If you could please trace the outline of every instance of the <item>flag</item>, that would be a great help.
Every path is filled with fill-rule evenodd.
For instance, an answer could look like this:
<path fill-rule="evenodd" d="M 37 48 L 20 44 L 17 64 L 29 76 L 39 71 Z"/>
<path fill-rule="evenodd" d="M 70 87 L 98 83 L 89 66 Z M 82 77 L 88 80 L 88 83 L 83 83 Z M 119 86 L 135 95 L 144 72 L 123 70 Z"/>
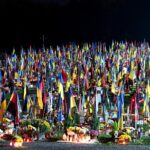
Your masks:
<path fill-rule="evenodd" d="M 15 76 L 14 79 L 17 80 L 18 78 L 18 72 L 15 72 Z"/>
<path fill-rule="evenodd" d="M 75 71 L 74 71 L 72 75 L 72 80 L 74 81 L 77 77 L 77 75 Z"/>
<path fill-rule="evenodd" d="M 72 108 L 75 107 L 76 107 L 76 105 L 75 100 L 73 94 L 71 86 L 69 89 L 69 97 L 68 110 L 69 115 L 72 116 Z"/>
<path fill-rule="evenodd" d="M 86 109 L 85 97 L 85 95 L 83 91 L 82 94 L 83 92 L 82 97 L 82 111 L 83 111 L 85 107 Z"/>
<path fill-rule="evenodd" d="M 115 82 L 114 84 L 114 81 L 111 85 L 111 92 L 114 94 L 116 94 Z"/>
<path fill-rule="evenodd" d="M 122 113 L 124 113 L 124 96 L 125 98 L 124 91 L 124 84 L 122 82 L 121 87 L 121 95 L 120 93 L 121 99 L 122 109 Z"/>
<path fill-rule="evenodd" d="M 1 108 L 2 114 L 4 114 L 6 110 L 7 105 L 5 95 L 4 91 L 2 94 L 1 101 Z"/>
<path fill-rule="evenodd" d="M 115 108 L 114 107 L 112 101 L 111 103 L 110 106 L 111 104 L 110 109 L 112 111 L 114 111 Z"/>
<path fill-rule="evenodd" d="M 122 79 L 125 73 L 124 74 L 124 70 L 120 71 L 120 73 L 118 75 L 117 79 L 118 83 L 120 79 Z"/>
<path fill-rule="evenodd" d="M 46 105 L 47 101 L 47 93 L 48 92 L 44 91 L 44 95 L 43 100 L 44 105 Z"/>
<path fill-rule="evenodd" d="M 83 80 L 83 84 L 86 90 L 90 89 L 89 88 L 89 82 L 87 78 L 87 75 L 85 75 Z"/>
<path fill-rule="evenodd" d="M 64 99 L 64 95 L 63 84 L 62 71 L 59 75 L 58 84 L 58 92 L 59 96 L 58 103 L 58 107 L 57 107 L 61 112 L 63 108 L 63 104 L 62 106 Z"/>
<path fill-rule="evenodd" d="M 104 119 L 106 123 L 108 122 L 108 118 L 109 116 L 107 108 L 105 104 L 103 105 L 104 109 L 104 114 L 103 112 L 104 116 Z"/>
<path fill-rule="evenodd" d="M 81 96 L 79 99 L 79 105 L 78 112 L 81 113 L 82 109 L 82 105 Z"/>
<path fill-rule="evenodd" d="M 2 82 L 2 71 L 0 69 L 0 82 Z"/>
<path fill-rule="evenodd" d="M 29 114 L 30 110 L 30 109 L 33 104 L 32 98 L 29 96 L 27 98 L 27 111 Z"/>
<path fill-rule="evenodd" d="M 124 85 L 121 81 L 120 86 L 120 103 L 119 110 L 120 108 L 119 113 L 120 113 L 119 116 L 120 118 L 118 123 L 118 127 L 121 129 L 123 129 L 123 120 L 124 106 Z"/>
<path fill-rule="evenodd" d="M 12 56 L 13 55 L 15 54 L 15 48 L 13 48 Z"/>
<path fill-rule="evenodd" d="M 134 80 L 136 78 L 135 75 L 135 71 L 133 70 L 131 70 L 129 74 L 129 79 Z"/>
<path fill-rule="evenodd" d="M 48 109 L 49 111 L 47 112 L 51 112 L 53 109 L 53 96 L 51 92 L 48 93 L 49 97 L 49 100 L 50 104 L 48 108 L 50 109 Z"/>
<path fill-rule="evenodd" d="M 15 119 L 14 120 L 15 124 L 18 124 L 19 122 L 18 108 L 18 97 L 16 92 L 14 91 L 11 96 L 10 101 L 8 105 L 7 110 L 8 111 L 13 115 Z"/>
<path fill-rule="evenodd" d="M 123 127 L 123 121 L 122 108 L 122 102 L 120 96 L 121 95 L 117 95 L 116 101 L 117 105 L 116 103 L 117 107 L 118 114 L 117 112 L 118 122 L 118 129 L 122 129 Z"/>
<path fill-rule="evenodd" d="M 17 96 L 16 92 L 13 92 L 11 96 L 10 101 L 8 105 L 7 111 L 9 111 L 14 117 L 16 115 L 17 107 Z"/>
<path fill-rule="evenodd" d="M 27 91 L 26 86 L 26 78 L 24 81 L 24 89 L 23 96 L 23 100 L 27 99 L 26 98 Z"/>
<path fill-rule="evenodd" d="M 143 113 L 146 113 L 144 114 L 149 115 L 149 93 L 150 95 L 149 91 L 150 93 L 149 89 L 150 91 L 149 83 L 149 81 L 146 87 L 146 92 L 144 96 L 144 100 L 143 109 Z"/>
<path fill-rule="evenodd" d="M 149 108 L 146 96 L 145 94 L 144 99 L 143 109 L 142 112 L 144 113 L 148 113 L 149 112 Z"/>
<path fill-rule="evenodd" d="M 28 100 L 26 94 L 27 96 L 27 92 L 26 81 L 27 81 L 26 76 L 24 82 L 23 96 L 23 111 L 26 112 L 27 112 L 27 106 Z"/>
<path fill-rule="evenodd" d="M 17 94 L 17 110 L 16 119 L 16 123 L 19 124 L 20 115 L 22 112 L 21 106 L 18 93 Z"/>
<path fill-rule="evenodd" d="M 64 96 L 63 83 L 62 73 L 60 73 L 58 83 L 58 93 L 59 93 L 62 100 L 64 100 Z"/>
<path fill-rule="evenodd" d="M 97 86 L 100 87 L 101 85 L 101 80 L 100 78 L 97 82 Z"/>
<path fill-rule="evenodd" d="M 62 77 L 64 82 L 67 82 L 67 74 L 63 68 L 62 70 Z"/>
<path fill-rule="evenodd" d="M 136 94 L 134 95 L 135 99 L 135 107 L 134 105 L 135 109 L 134 107 L 135 111 L 134 114 L 135 112 L 135 119 L 134 117 L 135 125 L 135 129 L 137 129 L 137 122 L 139 118 L 138 107 L 136 96 Z"/>
<path fill-rule="evenodd" d="M 65 119 L 63 113 L 62 115 L 62 111 L 58 112 L 58 113 L 57 117 L 59 122 L 62 123 L 63 120 Z"/>
<path fill-rule="evenodd" d="M 43 106 L 42 95 L 43 83 L 41 83 L 43 82 L 39 83 L 39 79 L 37 82 L 37 98 L 38 104 L 40 109 L 43 109 Z"/>
<path fill-rule="evenodd" d="M 68 80 L 67 81 L 65 89 L 65 92 L 68 92 L 69 90 L 69 88 L 71 84 L 71 80 L 70 79 Z"/>

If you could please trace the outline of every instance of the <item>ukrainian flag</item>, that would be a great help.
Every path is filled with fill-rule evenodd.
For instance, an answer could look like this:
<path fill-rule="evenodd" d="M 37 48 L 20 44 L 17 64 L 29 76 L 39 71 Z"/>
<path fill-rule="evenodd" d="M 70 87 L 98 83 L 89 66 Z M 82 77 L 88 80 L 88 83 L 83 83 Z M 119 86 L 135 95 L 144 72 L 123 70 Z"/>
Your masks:
<path fill-rule="evenodd" d="M 149 99 L 150 95 L 149 97 L 150 91 L 149 82 L 146 88 L 146 93 L 144 99 L 143 112 L 144 113 L 150 114 L 149 113 L 149 103 L 148 105 L 149 101 Z"/>
<path fill-rule="evenodd" d="M 72 89 L 70 86 L 69 91 L 69 95 L 68 108 L 68 112 L 71 117 L 72 117 L 72 108 L 76 107 L 75 98 L 74 100 Z"/>
<path fill-rule="evenodd" d="M 116 94 L 115 84 L 116 83 L 112 82 L 111 87 L 111 92 L 114 94 Z"/>
<path fill-rule="evenodd" d="M 122 115 L 124 104 L 124 95 L 120 94 L 121 95 L 117 95 L 117 100 L 116 101 L 117 105 L 118 117 L 118 129 L 122 129 L 123 127 L 123 115 Z"/>
<path fill-rule="evenodd" d="M 121 104 L 120 105 L 121 113 L 119 125 L 120 125 L 120 129 L 123 129 L 123 115 L 122 115 L 124 112 L 124 96 L 125 98 L 124 93 L 124 84 L 121 84 L 121 88 L 120 99 L 121 103 L 120 101 Z"/>
<path fill-rule="evenodd" d="M 23 100 L 27 99 L 26 98 L 27 89 L 26 88 L 26 79 L 25 77 L 24 84 L 24 89 L 23 96 Z"/>
<path fill-rule="evenodd" d="M 40 109 L 43 109 L 43 105 L 42 96 L 42 92 L 40 88 L 40 84 L 38 80 L 37 85 L 37 98 L 38 104 Z"/>
<path fill-rule="evenodd" d="M 62 100 L 64 100 L 64 96 L 63 83 L 62 73 L 60 73 L 58 83 L 58 92 L 60 95 Z"/>

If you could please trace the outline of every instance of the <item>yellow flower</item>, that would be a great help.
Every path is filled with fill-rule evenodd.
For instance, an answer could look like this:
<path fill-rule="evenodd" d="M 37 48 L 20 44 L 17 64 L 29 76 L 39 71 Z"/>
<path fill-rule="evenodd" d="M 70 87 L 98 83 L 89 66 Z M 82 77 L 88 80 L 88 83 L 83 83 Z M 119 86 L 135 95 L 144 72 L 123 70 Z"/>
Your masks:
<path fill-rule="evenodd" d="M 43 124 L 48 128 L 50 128 L 50 124 L 46 121 L 44 121 Z"/>
<path fill-rule="evenodd" d="M 119 135 L 119 140 L 127 140 L 131 141 L 131 137 L 129 135 L 125 134 L 120 136 Z"/>
<path fill-rule="evenodd" d="M 6 123 L 11 121 L 11 120 L 7 118 L 3 118 L 3 123 Z"/>
<path fill-rule="evenodd" d="M 21 142 L 22 144 L 23 140 L 22 137 L 18 136 L 15 136 L 16 142 Z"/>

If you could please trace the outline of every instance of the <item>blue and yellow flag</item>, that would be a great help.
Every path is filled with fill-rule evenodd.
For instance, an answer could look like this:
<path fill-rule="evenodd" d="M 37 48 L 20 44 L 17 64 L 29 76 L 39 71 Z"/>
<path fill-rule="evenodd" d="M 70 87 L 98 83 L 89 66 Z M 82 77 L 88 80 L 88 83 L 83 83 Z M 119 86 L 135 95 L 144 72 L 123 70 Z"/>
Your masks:
<path fill-rule="evenodd" d="M 149 102 L 150 92 L 149 81 L 146 87 L 146 92 L 144 98 L 143 111 L 143 113 L 145 113 L 149 114 Z"/>
<path fill-rule="evenodd" d="M 68 108 L 68 112 L 71 117 L 72 117 L 72 108 L 76 107 L 76 105 L 75 100 L 73 94 L 71 86 L 69 89 L 69 95 Z"/>
<path fill-rule="evenodd" d="M 41 83 L 40 83 L 38 79 L 37 84 L 37 98 L 38 104 L 40 109 L 43 109 L 43 105 L 42 96 L 42 92 L 40 86 Z"/>
<path fill-rule="evenodd" d="M 64 100 L 64 96 L 63 83 L 62 73 L 59 74 L 58 87 L 58 92 L 60 95 L 62 100 Z"/>

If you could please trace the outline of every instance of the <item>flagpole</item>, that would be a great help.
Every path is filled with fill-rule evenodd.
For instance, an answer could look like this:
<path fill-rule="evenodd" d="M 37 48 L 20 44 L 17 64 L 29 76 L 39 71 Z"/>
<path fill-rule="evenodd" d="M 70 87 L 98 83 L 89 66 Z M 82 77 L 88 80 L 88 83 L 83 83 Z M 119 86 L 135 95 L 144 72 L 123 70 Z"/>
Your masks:
<path fill-rule="evenodd" d="M 45 48 L 45 37 L 44 33 L 42 37 L 43 45 L 43 51 Z"/>
<path fill-rule="evenodd" d="M 79 84 L 80 84 L 80 81 L 79 81 L 79 62 L 78 62 L 78 100 L 80 100 L 80 98 L 79 98 L 79 90 L 80 90 Z M 80 107 L 80 102 L 79 102 L 79 107 Z M 77 110 L 80 111 L 80 108 Z M 79 60 L 78 60 L 79 61 Z"/>

